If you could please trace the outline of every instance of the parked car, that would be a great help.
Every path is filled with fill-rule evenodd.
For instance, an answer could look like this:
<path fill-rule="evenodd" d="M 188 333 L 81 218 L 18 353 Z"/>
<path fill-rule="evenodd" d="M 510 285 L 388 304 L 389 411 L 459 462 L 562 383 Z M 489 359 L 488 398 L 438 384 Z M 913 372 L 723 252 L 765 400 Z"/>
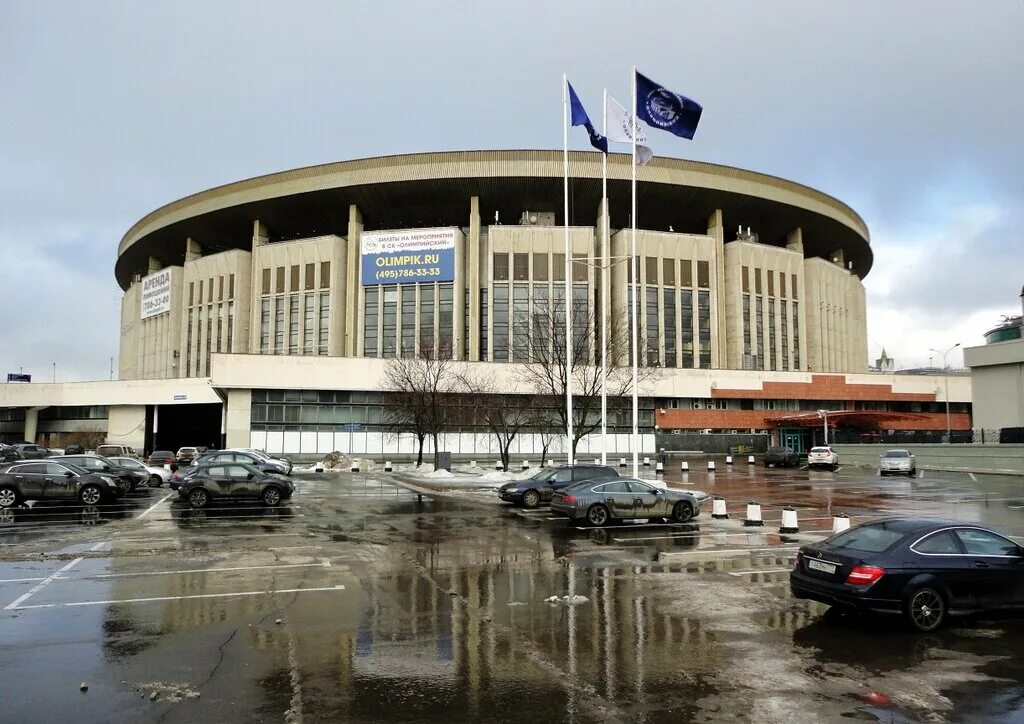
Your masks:
<path fill-rule="evenodd" d="M 186 480 L 194 475 L 198 472 L 199 468 L 195 466 L 179 468 L 173 473 L 169 482 L 169 487 L 173 490 L 178 492 L 180 497 L 183 493 L 181 486 Z"/>
<path fill-rule="evenodd" d="M 21 454 L 15 446 L 0 443 L 0 462 L 7 462 L 22 459 Z"/>
<path fill-rule="evenodd" d="M 594 526 L 605 526 L 613 520 L 645 518 L 665 518 L 680 523 L 686 523 L 699 514 L 702 502 L 708 498 L 707 494 L 697 491 L 685 491 L 655 487 L 646 482 L 630 478 L 612 480 L 590 481 L 573 485 L 553 493 L 550 506 L 552 513 L 568 516 L 571 523 L 581 519 Z"/>
<path fill-rule="evenodd" d="M 29 500 L 76 500 L 85 505 L 93 505 L 118 497 L 121 493 L 116 480 L 110 475 L 92 473 L 64 462 L 64 458 L 49 460 L 21 460 L 0 465 L 0 509 L 14 506 Z"/>
<path fill-rule="evenodd" d="M 117 479 L 123 492 L 128 493 L 134 490 L 139 486 L 148 482 L 149 477 L 148 473 L 123 467 L 116 464 L 104 457 L 95 455 L 81 455 L 69 456 L 65 455 L 55 459 L 71 464 L 89 472 L 108 475 Z"/>
<path fill-rule="evenodd" d="M 97 446 L 94 454 L 109 458 L 120 457 L 137 458 L 137 454 L 134 448 L 125 445 L 113 444 L 108 443 Z"/>
<path fill-rule="evenodd" d="M 293 463 L 287 458 L 270 455 L 264 451 L 250 448 L 233 448 L 227 450 L 232 451 L 247 452 L 263 460 L 275 461 L 286 468 L 286 474 L 290 475 L 293 469 Z"/>
<path fill-rule="evenodd" d="M 819 446 L 817 447 L 812 447 L 808 454 L 807 462 L 809 468 L 826 467 L 834 471 L 839 467 L 839 456 L 833 449 L 827 446 Z"/>
<path fill-rule="evenodd" d="M 177 459 L 175 454 L 173 451 L 163 450 L 159 450 L 151 453 L 146 460 L 146 464 L 151 466 L 176 465 Z"/>
<path fill-rule="evenodd" d="M 179 464 L 191 464 L 199 455 L 197 448 L 193 446 L 188 446 L 179 448 L 176 454 L 176 459 Z"/>
<path fill-rule="evenodd" d="M 265 472 L 286 475 L 291 474 L 292 466 L 289 461 L 278 460 L 265 455 L 261 455 L 254 452 L 238 450 L 223 450 L 202 455 L 194 461 L 193 465 L 202 465 L 236 463 L 241 463 L 251 465 Z"/>
<path fill-rule="evenodd" d="M 163 483 L 171 481 L 172 472 L 160 466 L 149 466 L 135 458 L 131 457 L 110 457 L 109 460 L 116 465 L 126 468 L 133 471 L 140 471 L 145 472 L 148 476 L 148 485 L 151 487 L 160 487 Z"/>
<path fill-rule="evenodd" d="M 47 448 L 33 444 L 23 443 L 14 446 L 23 459 L 42 459 L 50 456 L 50 452 Z"/>
<path fill-rule="evenodd" d="M 195 467 L 195 471 L 182 480 L 180 495 L 186 499 L 193 508 L 204 508 L 212 499 L 233 498 L 251 498 L 260 500 L 264 505 L 276 506 L 283 500 L 290 498 L 294 490 L 294 485 L 290 479 L 279 473 L 267 473 L 249 464 L 236 462 L 224 464 L 200 464 Z"/>
<path fill-rule="evenodd" d="M 931 631 L 941 626 L 947 616 L 1003 609 L 1024 609 L 1024 587 L 1021 583 L 1024 566 L 1024 547 L 993 531 L 970 523 L 912 518 L 889 518 L 855 527 L 820 542 L 803 546 L 799 549 L 790 578 L 791 592 L 796 597 L 857 610 L 903 615 L 913 627 L 921 631 Z"/>
<path fill-rule="evenodd" d="M 887 451 L 880 456 L 879 467 L 879 475 L 886 476 L 890 474 L 902 474 L 912 477 L 916 477 L 916 463 L 914 455 L 905 449 L 893 449 Z"/>
<path fill-rule="evenodd" d="M 554 490 L 560 490 L 575 483 L 590 480 L 619 478 L 619 474 L 611 467 L 592 464 L 577 464 L 544 469 L 525 479 L 506 483 L 497 490 L 501 500 L 530 509 L 536 508 L 543 502 L 550 502 Z"/>
<path fill-rule="evenodd" d="M 766 452 L 764 459 L 765 465 L 768 467 L 778 466 L 787 467 L 799 467 L 799 454 L 791 447 L 770 447 Z"/>
<path fill-rule="evenodd" d="M 84 448 L 81 445 L 72 443 L 68 445 L 64 448 L 64 455 L 75 455 L 84 454 L 85 452 Z"/>

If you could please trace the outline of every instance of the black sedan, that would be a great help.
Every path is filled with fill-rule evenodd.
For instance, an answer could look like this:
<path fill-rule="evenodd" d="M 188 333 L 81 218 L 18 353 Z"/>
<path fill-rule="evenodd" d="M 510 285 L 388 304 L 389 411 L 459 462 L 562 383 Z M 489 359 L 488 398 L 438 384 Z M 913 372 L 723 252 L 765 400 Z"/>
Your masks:
<path fill-rule="evenodd" d="M 791 592 L 796 597 L 866 612 L 903 614 L 917 630 L 930 631 L 939 627 L 947 617 L 1000 609 L 1024 608 L 1024 548 L 1000 534 L 972 524 L 953 521 L 912 518 L 891 518 L 865 524 L 799 549 L 790 578 Z"/>
<path fill-rule="evenodd" d="M 103 456 L 93 455 L 65 455 L 52 458 L 61 462 L 68 463 L 93 473 L 111 476 L 117 479 L 121 488 L 124 493 L 132 492 L 138 487 L 149 482 L 149 472 L 130 469 L 116 464 Z"/>
<path fill-rule="evenodd" d="M 611 467 L 593 464 L 576 464 L 544 469 L 528 478 L 503 484 L 498 491 L 499 499 L 533 510 L 543 502 L 549 502 L 554 491 L 562 489 L 572 484 L 589 480 L 614 479 L 618 477 L 618 473 Z"/>
<path fill-rule="evenodd" d="M 242 463 L 199 465 L 189 469 L 189 474 L 182 479 L 179 494 L 186 499 L 193 508 L 204 508 L 212 499 L 235 498 L 259 499 L 264 505 L 276 506 L 283 500 L 290 498 L 295 489 L 292 481 L 283 475 L 263 472 L 254 466 Z"/>

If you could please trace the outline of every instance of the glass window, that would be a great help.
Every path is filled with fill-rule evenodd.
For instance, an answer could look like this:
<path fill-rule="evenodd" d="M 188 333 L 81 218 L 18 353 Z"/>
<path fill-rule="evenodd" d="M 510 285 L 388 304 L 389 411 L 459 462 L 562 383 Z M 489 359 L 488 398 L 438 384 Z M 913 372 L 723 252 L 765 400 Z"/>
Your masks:
<path fill-rule="evenodd" d="M 492 255 L 493 261 L 493 279 L 500 281 L 507 281 L 509 277 L 509 261 L 507 253 L 495 253 Z"/>
<path fill-rule="evenodd" d="M 553 482 L 558 483 L 562 483 L 571 482 L 572 478 L 572 468 L 564 468 L 566 469 L 561 469 L 556 472 L 553 478 Z"/>
<path fill-rule="evenodd" d="M 297 291 L 300 287 L 300 268 L 297 264 L 290 267 L 290 287 L 289 291 Z"/>
<path fill-rule="evenodd" d="M 699 367 L 705 369 L 711 368 L 711 339 L 710 316 L 710 293 L 705 291 L 700 291 L 698 294 L 698 333 L 700 345 L 699 360 Z"/>
<path fill-rule="evenodd" d="M 261 302 L 260 345 L 260 352 L 263 354 L 268 354 L 270 350 L 270 308 L 271 302 L 270 298 L 264 298 Z"/>
<path fill-rule="evenodd" d="M 649 285 L 654 285 L 658 284 L 658 258 L 656 257 L 648 256 L 644 258 L 644 265 L 645 277 L 644 282 Z"/>
<path fill-rule="evenodd" d="M 305 266 L 305 289 L 310 290 L 315 288 L 315 263 L 307 263 Z"/>
<path fill-rule="evenodd" d="M 203 301 L 203 280 L 199 280 L 197 288 L 197 295 L 196 304 L 201 305 Z"/>
<path fill-rule="evenodd" d="M 693 292 L 687 289 L 680 291 L 681 323 L 682 338 L 681 343 L 681 368 L 694 368 L 694 322 Z"/>
<path fill-rule="evenodd" d="M 454 285 L 450 283 L 439 284 L 438 291 L 439 295 L 438 308 L 438 338 L 439 352 L 446 357 L 454 357 Z"/>
<path fill-rule="evenodd" d="M 749 277 L 749 266 L 741 266 L 741 284 L 743 292 L 750 292 Z"/>
<path fill-rule="evenodd" d="M 45 474 L 50 475 L 62 476 L 69 472 L 74 472 L 64 465 L 53 463 L 46 463 L 44 466 L 44 470 Z M 142 467 L 141 463 L 127 459 L 126 459 L 121 463 L 127 467 Z"/>
<path fill-rule="evenodd" d="M 589 262 L 586 254 L 572 254 L 572 281 L 580 282 L 584 282 L 588 281 L 589 275 Z"/>
<path fill-rule="evenodd" d="M 248 468 L 240 465 L 233 465 L 226 468 L 227 476 L 234 478 L 247 479 L 251 472 Z"/>
<path fill-rule="evenodd" d="M 326 288 L 330 287 L 330 277 L 331 261 L 322 261 L 320 264 L 320 288 Z"/>
<path fill-rule="evenodd" d="M 517 362 L 524 362 L 529 361 L 530 299 L 530 284 L 514 284 L 513 289 L 512 322 L 511 330 L 513 351 L 512 359 Z"/>
<path fill-rule="evenodd" d="M 208 279 L 207 290 L 207 302 L 209 303 L 213 301 L 214 295 L 214 280 L 212 277 Z"/>
<path fill-rule="evenodd" d="M 364 305 L 364 355 L 368 357 L 378 357 L 378 332 L 379 310 L 379 288 L 365 288 Z"/>
<path fill-rule="evenodd" d="M 767 280 L 767 291 L 768 295 L 773 296 L 775 293 L 775 284 L 774 282 L 776 274 L 774 270 L 766 270 Z"/>
<path fill-rule="evenodd" d="M 798 298 L 798 292 L 797 275 L 792 273 L 791 278 L 791 296 L 794 300 Z"/>
<path fill-rule="evenodd" d="M 660 366 L 659 307 L 658 303 L 659 291 L 656 286 L 646 286 L 645 290 L 644 309 L 646 337 L 646 353 L 645 358 L 647 366 Z"/>
<path fill-rule="evenodd" d="M 525 253 L 515 253 L 513 256 L 513 278 L 517 281 L 525 281 L 529 279 L 529 254 Z"/>
<path fill-rule="evenodd" d="M 223 301 L 224 297 L 224 276 L 218 276 L 218 301 Z"/>
<path fill-rule="evenodd" d="M 654 494 L 654 488 L 648 484 L 635 480 L 628 481 L 630 492 L 640 494 Z"/>
<path fill-rule="evenodd" d="M 276 287 L 275 291 L 278 293 L 284 292 L 285 288 L 285 267 L 281 266 L 282 267 L 277 267 L 276 274 Z"/>
<path fill-rule="evenodd" d="M 304 341 L 303 350 L 303 354 L 308 355 L 315 355 L 316 330 L 315 325 L 316 310 L 315 295 L 311 293 L 304 294 L 304 314 L 303 335 Z M 307 287 L 308 289 L 309 276 L 307 273 Z"/>
<path fill-rule="evenodd" d="M 619 482 L 608 483 L 594 488 L 594 491 L 602 494 L 607 494 L 630 493 L 629 485 L 624 481 L 617 481 Z"/>
<path fill-rule="evenodd" d="M 676 311 L 676 289 L 667 286 L 663 291 L 663 305 L 665 348 L 665 367 L 676 367 L 677 359 L 676 340 L 677 342 L 676 327 L 677 316 Z"/>
<path fill-rule="evenodd" d="M 556 253 L 552 255 L 552 280 L 565 282 L 565 271 L 566 257 L 564 253 Z"/>
<path fill-rule="evenodd" d="M 194 321 L 193 314 L 195 310 L 190 308 L 188 311 L 186 337 L 187 335 L 185 361 L 185 376 L 187 377 L 191 376 L 191 364 L 193 340 L 193 327 Z"/>
<path fill-rule="evenodd" d="M 329 335 L 331 311 L 330 298 L 330 293 L 325 291 L 320 293 L 319 318 L 318 316 L 319 332 L 319 339 L 318 354 L 326 356 L 329 351 Z"/>
<path fill-rule="evenodd" d="M 549 259 L 547 253 L 533 253 L 533 279 L 536 281 L 549 281 Z"/>
<path fill-rule="evenodd" d="M 959 545 L 953 535 L 948 531 L 935 534 L 928 537 L 914 545 L 914 550 L 920 553 L 937 554 L 960 554 L 961 552 Z"/>
<path fill-rule="evenodd" d="M 284 354 L 285 332 L 285 297 L 275 297 L 275 354 Z"/>
<path fill-rule="evenodd" d="M 1019 555 L 1019 547 L 1013 542 L 1003 537 L 988 531 L 973 529 L 959 529 L 955 532 L 969 555 L 990 556 L 1014 556 Z"/>
<path fill-rule="evenodd" d="M 757 361 L 759 370 L 764 370 L 765 361 L 764 326 L 764 300 L 762 296 L 755 299 L 756 315 L 756 339 L 759 353 Z"/>
<path fill-rule="evenodd" d="M 194 282 L 189 282 L 189 288 L 188 303 L 190 306 L 194 304 Z"/>
<path fill-rule="evenodd" d="M 384 286 L 383 291 L 382 336 L 381 345 L 383 357 L 394 357 L 396 352 L 398 321 L 397 317 L 398 309 L 398 288 L 393 286 Z"/>
<path fill-rule="evenodd" d="M 264 268 L 262 271 L 262 294 L 267 295 L 271 293 L 271 268 Z"/>
<path fill-rule="evenodd" d="M 227 466 L 212 466 L 207 469 L 207 474 L 212 477 L 217 478 L 223 478 L 228 477 L 227 472 L 228 469 Z"/>
<path fill-rule="evenodd" d="M 788 322 L 788 302 L 784 300 L 780 302 L 781 309 L 780 330 L 780 338 L 782 357 L 782 370 L 789 370 L 790 366 Z M 779 280 L 784 280 L 786 276 L 781 276 Z"/>
<path fill-rule="evenodd" d="M 762 294 L 762 282 L 761 271 L 757 268 L 753 268 L 755 294 Z"/>
<path fill-rule="evenodd" d="M 479 332 L 480 342 L 480 360 L 485 362 L 488 358 L 488 330 L 489 326 L 488 311 L 488 289 L 482 288 L 480 292 L 480 328 Z"/>
<path fill-rule="evenodd" d="M 709 288 L 710 284 L 710 268 L 709 261 L 698 260 L 697 265 L 698 287 L 703 288 Z"/>
<path fill-rule="evenodd" d="M 688 259 L 680 260 L 680 285 L 684 287 L 693 287 L 692 274 L 692 261 Z"/>
<path fill-rule="evenodd" d="M 787 286 L 786 282 L 787 278 L 785 273 L 779 272 L 780 297 L 787 297 Z"/>
<path fill-rule="evenodd" d="M 532 360 L 550 360 L 550 345 L 551 311 L 549 304 L 549 284 L 533 284 L 532 315 Z"/>
<path fill-rule="evenodd" d="M 507 284 L 495 284 L 493 288 L 493 307 L 492 311 L 493 319 L 492 327 L 493 331 L 493 360 L 497 362 L 504 362 L 509 360 L 509 289 Z"/>
<path fill-rule="evenodd" d="M 662 260 L 662 283 L 667 286 L 671 286 L 675 285 L 675 275 L 676 259 L 666 259 Z"/>
<path fill-rule="evenodd" d="M 419 314 L 419 338 L 420 354 L 436 358 L 435 339 L 435 284 L 422 284 L 418 286 L 420 291 Z"/>
<path fill-rule="evenodd" d="M 589 338 L 590 340 L 588 286 L 584 284 L 573 284 L 572 289 L 572 323 L 574 354 L 583 364 L 589 364 L 591 360 Z"/>
<path fill-rule="evenodd" d="M 800 370 L 800 354 L 799 331 L 799 315 L 798 304 L 795 300 L 792 304 L 793 316 L 793 328 L 792 332 L 793 346 L 793 370 Z M 792 288 L 795 297 L 796 286 Z"/>
<path fill-rule="evenodd" d="M 775 318 L 775 298 L 768 298 L 768 318 L 767 322 L 768 348 L 769 366 L 771 370 L 777 370 L 776 353 Z M 769 282 L 773 276 L 770 273 Z"/>
<path fill-rule="evenodd" d="M 827 539 L 830 545 L 836 548 L 868 552 L 883 552 L 904 538 L 905 533 L 888 529 L 886 523 L 862 525 L 846 531 Z"/>
<path fill-rule="evenodd" d="M 412 359 L 416 354 L 415 344 L 416 336 L 416 285 L 406 285 L 399 288 L 399 294 L 401 298 L 401 318 L 400 323 L 401 329 L 400 333 L 401 347 L 400 353 L 403 358 Z"/>

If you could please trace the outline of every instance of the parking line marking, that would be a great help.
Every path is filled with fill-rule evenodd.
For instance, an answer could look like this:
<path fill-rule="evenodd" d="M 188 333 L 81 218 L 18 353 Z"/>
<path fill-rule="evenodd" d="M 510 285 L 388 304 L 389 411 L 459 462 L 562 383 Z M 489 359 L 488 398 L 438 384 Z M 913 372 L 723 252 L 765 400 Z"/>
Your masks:
<path fill-rule="evenodd" d="M 330 562 L 325 560 L 317 563 L 295 564 L 272 564 L 264 565 L 197 569 L 137 572 L 127 573 L 93 574 L 78 576 L 69 576 L 63 577 L 59 580 L 83 580 L 162 575 L 243 571 L 251 570 L 311 567 L 320 567 L 327 568 L 331 567 Z"/>
<path fill-rule="evenodd" d="M 94 605 L 105 605 L 197 599 L 246 596 L 308 592 L 340 591 L 345 589 L 344 585 L 340 584 L 335 586 L 311 588 L 301 588 L 204 594 L 197 594 L 177 596 L 149 597 L 141 598 L 54 603 L 19 606 L 13 610 L 39 609 L 61 607 L 74 607 Z"/>
<path fill-rule="evenodd" d="M 8 583 L 25 582 L 41 581 L 46 579 L 43 577 L 33 577 L 29 578 L 20 578 L 4 579 L 0 579 L 0 584 Z"/>
<path fill-rule="evenodd" d="M 151 506 L 138 516 L 135 520 L 140 520 L 148 515 L 151 511 L 174 495 L 175 493 L 172 491 Z"/>
<path fill-rule="evenodd" d="M 57 578 L 63 573 L 69 570 L 82 561 L 82 556 L 73 560 L 60 569 L 44 579 L 34 587 L 11 603 L 5 606 L 4 610 L 17 610 L 20 606 L 20 604 L 32 596 Z"/>

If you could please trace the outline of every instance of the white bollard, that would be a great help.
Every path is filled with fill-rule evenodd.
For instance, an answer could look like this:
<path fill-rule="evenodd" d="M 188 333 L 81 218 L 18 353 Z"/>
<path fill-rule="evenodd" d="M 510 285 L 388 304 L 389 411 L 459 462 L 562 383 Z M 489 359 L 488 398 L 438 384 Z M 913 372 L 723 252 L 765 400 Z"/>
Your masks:
<path fill-rule="evenodd" d="M 781 526 L 778 532 L 785 534 L 793 534 L 799 532 L 797 511 L 791 507 L 783 508 Z"/>
<path fill-rule="evenodd" d="M 684 460 L 684 461 L 681 462 L 681 471 L 683 472 L 687 472 L 689 471 L 689 467 L 688 462 Z"/>
<path fill-rule="evenodd" d="M 384 471 L 387 472 L 392 472 L 393 470 L 393 466 L 392 461 L 385 461 L 384 466 Z"/>
<path fill-rule="evenodd" d="M 725 459 L 726 466 L 727 465 L 732 465 L 733 463 L 733 459 L 731 455 L 727 455 Z"/>
<path fill-rule="evenodd" d="M 727 512 L 726 503 L 724 498 L 716 496 L 713 500 L 713 506 L 712 519 L 728 519 L 729 516 Z"/>
<path fill-rule="evenodd" d="M 711 460 L 709 460 L 707 464 L 707 470 L 711 472 L 714 472 L 716 468 L 715 466 L 715 462 Z"/>
<path fill-rule="evenodd" d="M 314 472 L 319 473 L 323 473 L 325 468 L 324 467 L 323 463 L 316 463 L 314 466 Z"/>
<path fill-rule="evenodd" d="M 523 460 L 522 464 L 521 465 L 521 469 L 524 470 L 529 469 L 530 465 L 528 460 Z"/>
<path fill-rule="evenodd" d="M 477 466 L 477 464 L 475 460 L 471 460 L 469 464 L 470 467 L 472 468 L 476 468 Z"/>
<path fill-rule="evenodd" d="M 620 458 L 619 465 L 620 468 L 625 468 L 626 466 L 626 458 Z"/>
<path fill-rule="evenodd" d="M 663 463 L 659 461 L 659 462 L 656 463 L 656 473 L 659 474 L 664 474 L 664 467 Z"/>
<path fill-rule="evenodd" d="M 600 462 L 600 458 L 594 458 L 593 463 L 593 464 L 597 465 L 601 464 Z"/>
<path fill-rule="evenodd" d="M 495 470 L 499 471 L 503 471 L 503 466 L 501 460 L 497 460 L 495 464 Z"/>
<path fill-rule="evenodd" d="M 850 518 L 846 515 L 841 513 L 833 516 L 833 521 L 832 532 L 834 534 L 850 529 Z"/>
<path fill-rule="evenodd" d="M 755 463 L 755 458 L 753 455 L 749 455 L 747 459 L 748 464 L 750 465 L 754 465 Z"/>
<path fill-rule="evenodd" d="M 763 526 L 763 522 L 760 504 L 755 501 L 752 501 L 747 504 L 746 513 L 746 517 L 744 520 L 744 526 L 750 527 L 755 526 Z"/>
<path fill-rule="evenodd" d="M 353 460 L 350 467 L 350 472 L 353 473 L 358 473 L 360 469 L 358 461 L 354 460 Z"/>
<path fill-rule="evenodd" d="M 643 466 L 646 467 L 650 467 L 651 462 L 649 457 L 644 457 L 643 460 Z"/>

